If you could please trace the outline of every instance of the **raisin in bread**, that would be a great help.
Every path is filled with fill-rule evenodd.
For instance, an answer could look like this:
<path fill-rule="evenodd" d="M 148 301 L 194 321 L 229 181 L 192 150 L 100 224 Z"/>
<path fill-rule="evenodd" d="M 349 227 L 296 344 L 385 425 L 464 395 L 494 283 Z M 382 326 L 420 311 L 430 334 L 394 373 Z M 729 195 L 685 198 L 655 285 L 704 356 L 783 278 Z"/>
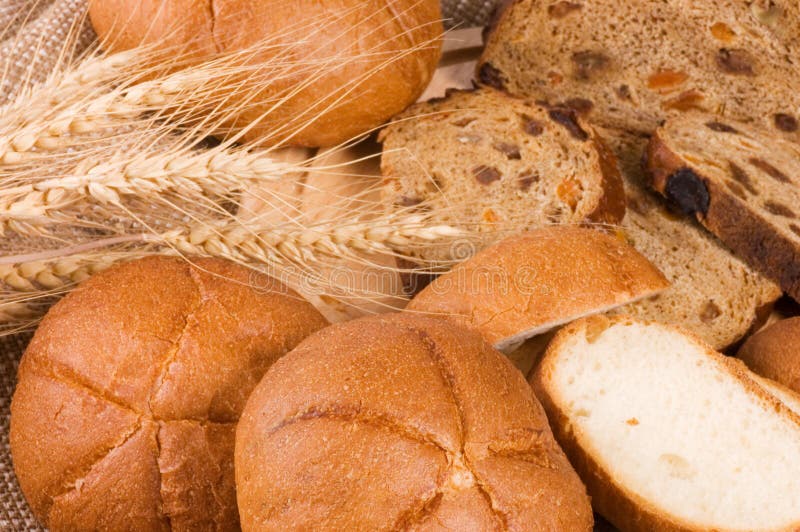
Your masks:
<path fill-rule="evenodd" d="M 625 239 L 662 271 L 672 285 L 668 289 L 655 297 L 623 307 L 618 312 L 642 318 L 681 326 L 697 335 L 718 350 L 725 349 L 738 341 L 766 318 L 772 305 L 782 295 L 779 288 L 733 255 L 715 238 L 693 221 L 672 212 L 658 196 L 646 187 L 641 162 L 648 138 L 618 131 L 600 130 L 614 151 L 620 154 L 619 160 L 626 189 L 628 208 L 619 231 L 620 237 Z"/>
<path fill-rule="evenodd" d="M 786 404 L 736 360 L 715 352 L 705 343 L 670 326 L 620 317 L 610 320 L 598 316 L 570 324 L 556 336 L 531 380 L 542 402 L 556 436 L 586 485 L 595 509 L 623 531 L 678 530 L 742 530 L 787 531 L 800 529 L 800 416 L 789 405 L 797 406 L 796 397 L 788 392 Z"/>
<path fill-rule="evenodd" d="M 777 282 L 794 300 L 800 300 L 800 152 L 800 145 L 782 138 L 764 129 L 703 114 L 692 114 L 667 121 L 653 136 L 647 149 L 647 166 L 654 188 L 664 195 L 682 211 L 695 217 L 746 262 Z"/>
<path fill-rule="evenodd" d="M 446 98 L 415 105 L 384 129 L 380 136 L 383 146 L 381 165 L 384 178 L 383 199 L 390 210 L 434 209 L 443 223 L 474 228 L 489 233 L 512 228 L 517 231 L 553 224 L 590 222 L 616 223 L 624 216 L 624 192 L 616 163 L 595 132 L 570 109 L 558 107 L 546 108 L 488 88 L 475 91 L 451 91 Z"/>
<path fill-rule="evenodd" d="M 650 133 L 662 119 L 690 110 L 700 109 L 740 119 L 751 118 L 787 136 L 798 139 L 798 101 L 796 89 L 800 82 L 796 60 L 800 55 L 800 10 L 795 0 L 699 0 L 633 0 L 622 2 L 615 0 L 518 0 L 510 2 L 491 29 L 478 71 L 480 82 L 518 94 L 533 95 L 553 102 L 570 100 L 589 112 L 591 121 L 603 126 Z"/>

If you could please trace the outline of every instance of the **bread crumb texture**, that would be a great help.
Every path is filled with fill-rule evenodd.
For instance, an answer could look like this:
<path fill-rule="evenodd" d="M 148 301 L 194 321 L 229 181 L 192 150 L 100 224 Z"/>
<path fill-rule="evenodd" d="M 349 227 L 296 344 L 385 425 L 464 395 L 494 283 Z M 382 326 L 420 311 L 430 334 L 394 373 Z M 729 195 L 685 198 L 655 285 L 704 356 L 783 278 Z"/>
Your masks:
<path fill-rule="evenodd" d="M 310 305 L 269 278 L 223 260 L 197 259 L 192 266 L 180 259 L 153 257 L 116 267 L 90 279 L 52 308 L 41 324 L 21 362 L 17 389 L 12 402 L 11 441 L 15 470 L 24 493 L 37 517 L 53 530 L 95 529 L 118 530 L 232 529 L 238 527 L 233 467 L 234 434 L 239 415 L 249 394 L 270 365 L 309 334 L 325 325 L 325 320 Z"/>
<path fill-rule="evenodd" d="M 589 120 L 599 126 L 651 133 L 663 119 L 698 110 L 742 120 L 752 120 L 782 136 L 798 140 L 798 125 L 795 95 L 800 76 L 793 60 L 800 50 L 796 30 L 800 21 L 798 3 L 787 0 L 711 1 L 672 0 L 657 2 L 620 2 L 612 0 L 569 2 L 521 0 L 510 3 L 489 35 L 479 71 L 482 82 L 510 92 L 543 98 L 553 103 L 576 99 L 590 104 Z"/>
<path fill-rule="evenodd" d="M 623 187 L 619 172 L 595 132 L 574 109 L 566 107 L 548 107 L 487 88 L 473 91 L 451 91 L 447 97 L 412 106 L 380 133 L 383 144 L 381 166 L 384 182 L 382 196 L 387 209 L 394 211 L 435 211 L 439 220 L 485 233 L 490 237 L 511 229 L 524 230 L 555 224 L 592 222 L 597 223 L 619 223 L 625 212 Z M 434 247 L 418 251 L 425 258 L 449 257 L 449 251 Z"/>
<path fill-rule="evenodd" d="M 741 362 L 712 351 L 704 342 L 671 326 L 617 317 L 598 335 L 589 319 L 574 323 L 557 334 L 533 380 L 559 440 L 587 486 L 596 509 L 622 530 L 796 530 L 800 521 L 800 418 L 796 409 L 800 402 L 788 389 L 776 394 L 773 386 L 749 372 Z"/>

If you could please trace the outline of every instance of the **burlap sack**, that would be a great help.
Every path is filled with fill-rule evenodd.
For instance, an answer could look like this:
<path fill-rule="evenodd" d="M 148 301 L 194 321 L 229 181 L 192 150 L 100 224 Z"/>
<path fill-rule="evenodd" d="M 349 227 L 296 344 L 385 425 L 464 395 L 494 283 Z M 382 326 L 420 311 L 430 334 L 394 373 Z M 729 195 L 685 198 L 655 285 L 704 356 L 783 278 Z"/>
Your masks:
<path fill-rule="evenodd" d="M 20 89 L 30 83 L 43 80 L 56 64 L 64 41 L 71 35 L 76 35 L 78 52 L 91 44 L 94 35 L 81 16 L 85 8 L 86 0 L 0 0 L 0 106 L 12 98 Z M 41 529 L 30 512 L 14 476 L 9 449 L 9 411 L 18 362 L 28 340 L 28 334 L 12 337 L 0 338 L 0 530 L 24 531 Z M 492 11 L 497 0 L 442 0 L 443 12 L 449 26 L 469 27 L 484 24 Z"/>

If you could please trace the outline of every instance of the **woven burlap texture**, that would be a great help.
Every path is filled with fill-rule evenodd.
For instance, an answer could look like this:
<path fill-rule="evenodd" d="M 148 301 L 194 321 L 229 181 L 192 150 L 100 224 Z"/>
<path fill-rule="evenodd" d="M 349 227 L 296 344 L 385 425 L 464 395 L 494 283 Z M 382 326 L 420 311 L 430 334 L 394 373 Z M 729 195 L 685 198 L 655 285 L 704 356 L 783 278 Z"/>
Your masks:
<path fill-rule="evenodd" d="M 30 83 L 44 80 L 59 59 L 64 40 L 73 32 L 78 36 L 78 50 L 90 45 L 94 36 L 87 23 L 81 24 L 86 0 L 0 0 L 0 105 L 6 102 L 23 87 Z M 30 511 L 17 483 L 13 470 L 9 448 L 10 403 L 14 388 L 17 365 L 30 336 L 0 337 L 0 492 L 0 530 L 27 531 L 41 529 Z M 469 27 L 484 24 L 494 8 L 495 0 L 442 0 L 443 14 L 449 26 Z"/>

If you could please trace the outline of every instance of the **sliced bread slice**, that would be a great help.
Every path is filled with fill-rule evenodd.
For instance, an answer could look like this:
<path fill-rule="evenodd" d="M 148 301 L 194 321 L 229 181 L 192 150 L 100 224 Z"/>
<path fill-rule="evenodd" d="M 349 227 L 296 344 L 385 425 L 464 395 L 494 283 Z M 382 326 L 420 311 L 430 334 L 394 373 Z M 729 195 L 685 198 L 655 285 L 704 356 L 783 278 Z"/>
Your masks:
<path fill-rule="evenodd" d="M 542 97 L 552 102 L 571 100 L 590 112 L 589 119 L 598 125 L 650 133 L 662 119 L 697 109 L 755 121 L 793 139 L 799 139 L 797 87 L 800 81 L 796 58 L 800 57 L 800 9 L 796 0 L 666 0 L 662 1 L 576 0 L 519 0 L 509 3 L 489 35 L 478 73 L 481 82 L 518 94 Z"/>
<path fill-rule="evenodd" d="M 727 349 L 763 323 L 781 292 L 777 286 L 730 253 L 721 242 L 694 221 L 674 213 L 665 206 L 665 202 L 645 186 L 641 160 L 647 145 L 647 138 L 619 131 L 600 130 L 613 150 L 618 154 L 627 195 L 628 209 L 619 231 L 619 236 L 628 242 L 660 269 L 671 283 L 669 288 L 657 296 L 620 308 L 614 312 L 680 326 L 694 333 L 718 350 Z"/>
<path fill-rule="evenodd" d="M 413 298 L 407 307 L 407 311 L 437 314 L 469 328 L 476 329 L 500 351 L 511 352 L 526 340 L 581 317 L 602 312 L 638 300 L 653 296 L 668 287 L 666 279 L 656 268 L 634 249 L 613 236 L 595 230 L 573 226 L 552 226 L 510 237 L 486 249 L 439 277 Z"/>
<path fill-rule="evenodd" d="M 504 229 L 525 230 L 552 224 L 589 222 L 618 223 L 624 215 L 624 191 L 615 161 L 593 130 L 569 108 L 547 108 L 489 89 L 473 91 L 451 91 L 446 98 L 415 105 L 381 132 L 383 150 L 381 163 L 384 180 L 383 197 L 388 209 L 433 209 L 443 223 L 475 228 L 491 234 Z"/>
<path fill-rule="evenodd" d="M 800 518 L 800 416 L 754 381 L 741 363 L 713 351 L 706 343 L 673 327 L 622 317 L 610 319 L 595 317 L 570 324 L 556 336 L 533 377 L 533 385 L 548 414 L 554 433 L 586 484 L 595 509 L 623 531 L 678 530 L 798 530 Z"/>
<path fill-rule="evenodd" d="M 647 166 L 654 188 L 685 213 L 694 216 L 741 258 L 776 282 L 795 300 L 800 300 L 800 192 L 800 144 L 785 140 L 767 130 L 705 114 L 695 113 L 670 120 L 657 129 L 650 141 L 647 152 Z"/>

